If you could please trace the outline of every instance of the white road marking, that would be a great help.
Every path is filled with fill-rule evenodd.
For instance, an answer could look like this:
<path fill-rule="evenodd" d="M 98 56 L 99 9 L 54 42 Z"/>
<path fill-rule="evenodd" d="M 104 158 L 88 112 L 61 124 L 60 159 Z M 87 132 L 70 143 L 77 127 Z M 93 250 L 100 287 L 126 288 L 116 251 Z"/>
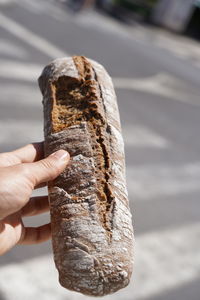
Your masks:
<path fill-rule="evenodd" d="M 23 48 L 8 40 L 2 39 L 0 39 L 0 55 L 3 55 L 1 54 L 8 56 L 20 58 L 25 58 L 29 57 L 28 52 Z"/>
<path fill-rule="evenodd" d="M 200 162 L 192 163 L 191 164 L 177 165 L 170 166 L 169 164 L 151 165 L 146 164 L 143 166 L 127 167 L 127 177 L 128 189 L 130 194 L 135 196 L 140 200 L 145 200 L 158 198 L 165 195 L 175 195 L 197 191 L 200 191 Z"/>
<path fill-rule="evenodd" d="M 199 253 L 200 241 L 200 223 L 196 223 L 176 228 L 170 228 L 163 231 L 150 233 L 140 236 L 136 239 L 135 268 L 135 280 L 133 279 L 134 288 L 133 291 L 134 299 L 140 299 L 144 297 L 148 299 L 154 295 L 175 287 L 199 278 L 200 268 L 200 257 Z"/>
<path fill-rule="evenodd" d="M 178 35 L 171 33 L 164 29 L 152 29 L 147 26 L 140 25 L 136 22 L 134 26 L 128 27 L 126 25 L 120 24 L 117 21 L 106 16 L 100 16 L 99 14 L 92 12 L 88 12 L 78 15 L 75 19 L 77 24 L 84 27 L 88 28 L 92 26 L 102 31 L 107 32 L 114 34 L 120 35 L 121 38 L 128 38 L 136 42 L 145 46 L 150 44 L 157 48 L 163 49 L 167 51 L 171 54 L 181 59 L 188 60 L 196 67 L 200 67 L 198 63 L 200 56 L 200 52 L 199 45 L 198 41 L 192 40 L 189 38 Z"/>
<path fill-rule="evenodd" d="M 13 120 L 7 120 L 9 121 L 0 122 L 0 128 L 4 128 L 4 130 L 0 136 L 0 144 L 4 142 L 12 141 L 13 136 L 17 137 L 17 140 L 21 142 L 27 141 L 28 136 L 35 139 L 39 138 L 37 132 L 41 132 L 41 124 L 35 121 L 23 120 L 19 121 Z M 138 147 L 145 146 L 156 148 L 165 148 L 169 146 L 169 144 L 164 138 L 159 136 L 155 133 L 143 127 L 138 126 L 134 126 L 134 129 L 130 132 L 130 128 L 125 127 L 123 131 L 126 145 Z M 31 111 L 31 107 L 38 107 L 38 111 L 41 110 L 42 112 L 42 102 L 41 104 L 42 97 L 39 91 L 34 91 L 32 95 L 31 92 L 35 89 L 25 88 L 24 90 L 23 86 L 20 86 L 10 91 L 5 90 L 1 95 L 2 99 L 2 103 L 9 103 L 21 105 L 26 105 Z M 22 136 L 21 133 L 22 128 L 26 128 L 26 131 Z M 131 174 L 131 178 L 135 175 Z"/>
<path fill-rule="evenodd" d="M 170 75 L 165 73 L 161 73 L 151 77 L 145 78 L 134 79 L 130 78 L 113 78 L 115 88 L 121 89 L 125 89 L 142 92 L 149 93 L 166 97 L 171 100 L 175 100 L 186 103 L 191 105 L 200 106 L 199 96 L 193 90 L 193 95 L 192 95 L 195 100 L 191 100 L 191 91 L 188 92 L 184 82 Z M 15 61 L 0 60 L 0 77 L 7 78 L 11 78 L 20 80 L 31 81 L 35 82 L 42 70 L 44 66 L 37 64 L 32 64 L 19 62 Z"/>
<path fill-rule="evenodd" d="M 1 145 L 2 145 L 9 142 L 10 143 L 14 143 L 16 142 L 22 144 L 22 145 L 27 143 L 40 141 L 44 139 L 43 134 L 43 125 L 42 121 L 34 121 L 20 120 L 22 121 L 10 119 L 9 118 L 5 121 L 0 121 L 0 129 L 1 133 L 0 138 L 0 153 L 1 151 Z M 41 115 L 41 120 L 42 118 L 42 113 Z M 42 106 L 41 109 L 42 111 Z"/>
<path fill-rule="evenodd" d="M 13 79 L 22 80 L 30 82 L 36 82 L 42 71 L 43 67 L 42 65 L 32 64 L 28 63 L 24 63 L 16 61 L 4 60 L 0 60 L 0 77 Z"/>
<path fill-rule="evenodd" d="M 200 106 L 200 102 L 197 98 L 197 100 L 192 102 L 190 94 L 187 91 L 187 89 L 184 82 L 169 74 L 165 73 L 160 73 L 151 77 L 143 78 L 137 79 L 139 78 L 113 78 L 115 88 L 121 89 L 125 89 L 138 91 L 150 93 L 159 95 L 163 97 L 166 97 L 172 100 L 175 100 L 197 106 Z"/>
<path fill-rule="evenodd" d="M 200 269 L 200 256 L 198 250 L 200 246 L 200 223 L 197 223 L 189 225 L 146 234 L 136 237 L 135 262 L 134 273 L 130 285 L 124 289 L 115 294 L 114 298 L 117 300 L 132 300 L 147 299 L 172 288 L 186 284 L 199 277 Z M 84 296 L 80 294 L 68 291 L 60 287 L 58 281 L 57 274 L 51 254 L 46 255 L 18 263 L 14 263 L 7 265 L 1 266 L 0 279 L 0 288 L 7 300 L 12 299 L 20 300 L 25 299 L 33 300 L 37 299 L 46 300 L 52 300 L 56 298 L 58 300 L 66 299 L 79 300 L 94 300 L 97 298 Z M 110 300 L 114 296 L 108 296 L 104 298 Z"/>
<path fill-rule="evenodd" d="M 32 13 L 39 14 L 45 14 L 59 21 L 63 21 L 62 22 L 66 20 L 67 16 L 66 12 L 62 10 L 63 6 L 62 9 L 57 3 L 53 3 L 50 1 L 44 0 L 46 1 L 38 0 L 33 0 L 35 1 L 29 0 L 22 0 L 18 2 L 17 3 L 17 4 L 26 9 Z"/>
<path fill-rule="evenodd" d="M 172 37 L 166 37 L 166 35 L 163 39 L 163 37 L 159 37 L 156 41 L 156 45 L 161 48 L 169 51 L 178 57 L 182 59 L 186 59 L 190 58 L 191 53 L 193 49 L 193 47 L 191 50 L 191 45 L 188 50 L 187 44 L 186 42 L 185 47 L 181 47 L 182 45 L 182 40 L 180 44 L 180 42 L 171 38 Z"/>
<path fill-rule="evenodd" d="M 5 294 L 6 299 L 13 299 L 17 300 L 26 299 L 33 300 L 37 299 L 46 300 L 59 300 L 68 299 L 77 300 L 77 293 L 73 293 L 61 287 L 58 282 L 57 274 L 51 254 L 27 261 L 23 262 L 19 264 L 14 264 L 2 267 L 0 276 L 1 279 L 0 286 L 1 291 Z M 8 278 L 11 283 L 10 292 L 8 292 Z M 5 276 L 1 276 L 3 272 Z M 9 278 L 10 274 L 11 275 L 10 280 Z M 82 299 L 81 295 L 79 299 Z M 18 277 L 14 279 L 15 276 Z"/>
<path fill-rule="evenodd" d="M 28 0 L 21 0 L 20 2 L 19 0 L 17 4 L 24 8 L 28 9 L 31 13 L 40 14 L 44 12 L 43 2 L 41 1 L 40 0 L 41 4 L 40 2 L 41 5 L 38 5 L 38 2 L 36 0 L 32 1 Z"/>
<path fill-rule="evenodd" d="M 0 26 L 28 44 L 40 51 L 52 59 L 53 58 L 61 57 L 69 55 L 66 52 L 61 50 L 50 42 L 36 34 L 29 30 L 19 23 L 0 13 L 0 17 L 1 23 L 0 21 Z"/>
<path fill-rule="evenodd" d="M 4 84 L 3 88 L 1 90 L 1 98 L 0 100 L 1 104 L 7 105 L 15 107 L 19 106 L 23 107 L 23 105 L 29 107 L 30 110 L 32 106 L 33 107 L 37 107 L 42 109 L 42 96 L 37 85 L 37 81 L 33 87 L 32 83 L 30 86 L 26 84 L 12 84 L 12 89 L 10 84 Z"/>
<path fill-rule="evenodd" d="M 130 126 L 129 124 L 129 126 L 125 126 L 122 131 L 124 139 L 125 145 L 125 146 L 142 147 L 148 147 L 159 148 L 164 149 L 169 147 L 170 143 L 170 142 L 165 139 L 166 138 L 160 136 L 156 133 L 150 130 L 149 128 L 141 126 L 135 125 Z"/>
<path fill-rule="evenodd" d="M 16 0 L 0 0 L 0 6 L 2 6 L 14 3 Z"/>
<path fill-rule="evenodd" d="M 127 167 L 127 179 L 129 194 L 134 195 L 135 198 L 146 201 L 164 196 L 177 195 L 193 192 L 200 191 L 200 162 L 195 163 L 169 166 L 169 164 L 151 165 L 146 164 L 143 166 L 137 166 Z M 33 141 L 43 140 L 43 134 L 42 111 L 41 97 L 39 91 L 31 96 L 28 95 L 30 91 L 28 88 L 20 94 L 20 89 L 7 94 L 3 93 L 2 98 L 4 103 L 10 103 L 13 98 L 16 104 L 19 99 L 19 104 L 23 105 L 24 103 L 31 111 L 31 107 L 38 107 L 38 112 L 41 111 L 41 121 L 27 120 L 14 120 L 9 118 L 5 121 L 0 121 L 0 127 L 1 131 L 0 140 L 0 146 L 6 143 L 13 143 L 13 141 L 23 144 Z M 168 147 L 164 139 L 160 142 L 156 135 L 151 132 L 149 137 L 147 132 L 146 138 L 147 140 L 146 144 L 150 145 L 152 147 Z M 143 137 L 138 135 L 137 139 L 133 141 L 135 145 L 139 145 L 142 140 L 144 144 Z M 26 128 L 26 130 L 22 133 L 22 128 Z M 140 132 L 139 126 L 138 131 L 140 135 Z M 146 129 L 142 128 L 141 132 Z"/>
<path fill-rule="evenodd" d="M 187 37 L 179 36 L 178 35 L 174 36 L 174 34 L 169 32 L 163 32 L 163 30 L 160 30 L 156 35 L 154 31 L 154 35 L 153 38 L 149 40 L 151 42 L 162 49 L 164 49 L 170 52 L 176 56 L 182 59 L 189 59 L 196 67 L 196 62 L 200 61 L 199 60 L 200 54 L 199 44 L 198 41 L 193 40 Z"/>
<path fill-rule="evenodd" d="M 136 41 L 145 44 L 150 44 L 157 48 L 163 49 L 167 51 L 173 55 L 181 59 L 188 60 L 196 67 L 200 67 L 198 63 L 200 56 L 199 42 L 186 36 L 178 35 L 165 29 L 161 28 L 152 28 L 148 26 L 143 26 L 136 22 L 131 28 L 124 27 L 125 32 L 129 28 L 129 36 Z"/>
<path fill-rule="evenodd" d="M 93 11 L 89 11 L 87 10 L 82 12 L 79 14 L 75 15 L 75 20 L 77 24 L 78 25 L 82 27 L 89 28 L 94 28 L 100 31 L 105 31 L 103 32 L 115 34 L 119 36 L 120 34 L 120 38 L 130 38 L 130 37 L 135 40 L 134 36 L 131 35 L 129 30 L 127 30 L 127 26 L 125 26 L 121 23 L 117 22 L 115 19 L 107 17 L 106 15 L 102 15 Z"/>
<path fill-rule="evenodd" d="M 155 31 L 147 27 L 142 26 L 135 23 L 134 27 L 127 30 L 127 26 L 118 23 L 117 21 L 106 16 L 100 15 L 94 11 L 85 12 L 75 16 L 75 20 L 78 25 L 83 26 L 87 28 L 92 26 L 98 29 L 121 35 L 121 37 L 128 37 L 137 42 L 145 45 L 150 43 L 159 48 L 164 49 L 168 51 L 174 55 L 182 59 L 189 60 L 197 67 L 200 67 L 200 64 L 198 63 L 200 55 L 199 43 L 186 37 L 178 36 L 166 31 L 166 30 L 159 29 Z M 10 4 L 15 3 L 22 6 L 27 9 L 33 13 L 40 14 L 44 13 L 60 21 L 65 21 L 66 17 L 69 17 L 70 15 L 63 11 L 62 8 L 52 1 L 43 1 L 22 0 L 18 1 L 14 0 L 0 0 L 0 5 L 6 5 Z"/>

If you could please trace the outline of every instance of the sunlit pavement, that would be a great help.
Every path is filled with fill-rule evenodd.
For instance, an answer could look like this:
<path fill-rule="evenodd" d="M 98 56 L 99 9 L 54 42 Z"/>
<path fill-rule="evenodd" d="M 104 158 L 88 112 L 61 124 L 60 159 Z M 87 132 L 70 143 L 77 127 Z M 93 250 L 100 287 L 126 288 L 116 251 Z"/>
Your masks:
<path fill-rule="evenodd" d="M 37 84 L 37 79 L 44 65 L 56 57 L 77 54 L 83 54 L 96 60 L 104 65 L 113 78 L 118 98 L 126 150 L 127 177 L 131 210 L 132 210 L 136 237 L 135 256 L 135 268 L 131 283 L 127 288 L 104 299 L 144 300 L 199 300 L 200 258 L 199 252 L 200 240 L 200 209 L 199 205 L 200 189 L 200 141 L 199 137 L 200 119 L 200 72 L 198 61 L 200 56 L 197 42 L 168 33 L 161 34 L 161 30 L 137 26 L 130 28 L 107 17 L 91 11 L 77 15 L 71 15 L 63 8 L 51 1 L 12 1 L 0 0 L 0 77 L 1 89 L 0 112 L 0 152 L 8 151 L 30 142 L 43 140 L 43 132 L 41 96 Z M 71 299 L 94 299 L 65 290 L 59 286 L 52 257 L 51 242 L 40 245 L 17 247 L 4 256 L 0 258 L 0 300 L 37 299 Z M 35 225 L 46 223 L 48 215 L 30 219 L 24 222 Z M 44 189 L 36 193 L 45 193 Z"/>

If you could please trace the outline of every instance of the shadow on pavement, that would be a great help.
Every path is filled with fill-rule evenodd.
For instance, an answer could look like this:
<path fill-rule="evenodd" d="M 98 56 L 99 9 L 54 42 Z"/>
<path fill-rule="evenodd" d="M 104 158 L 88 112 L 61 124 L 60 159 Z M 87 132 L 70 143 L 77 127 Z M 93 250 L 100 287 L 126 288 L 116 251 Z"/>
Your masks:
<path fill-rule="evenodd" d="M 185 226 L 185 225 L 197 222 L 199 221 L 199 210 L 194 211 L 194 207 L 198 207 L 199 197 L 199 192 L 191 192 L 189 193 L 185 193 L 178 195 L 161 195 L 157 198 L 153 199 L 139 199 L 132 197 L 130 199 L 130 208 L 133 213 L 134 217 L 135 228 L 135 232 L 139 235 L 152 232 L 159 231 L 175 227 Z M 141 220 L 141 216 L 144 212 L 148 212 L 148 218 L 144 220 Z M 190 197 L 190 201 L 188 201 L 188 197 Z"/>
<path fill-rule="evenodd" d="M 6 298 L 4 296 L 4 294 L 3 296 L 1 290 L 0 292 L 0 300 L 6 300 Z"/>
<path fill-rule="evenodd" d="M 7 253 L 1 257 L 0 262 L 0 266 L 11 264 L 15 264 L 20 263 L 26 260 L 30 260 L 37 257 L 44 256 L 50 254 L 52 254 L 52 250 L 51 241 L 49 241 L 44 243 L 33 245 L 22 245 L 16 246 Z M 23 219 L 25 226 L 39 226 L 41 225 L 49 222 L 48 214 L 43 214 L 41 215 L 35 216 L 31 218 Z"/>
<path fill-rule="evenodd" d="M 47 242 L 39 245 L 25 246 L 17 246 L 15 247 L 2 257 L 1 263 L 0 264 L 1 266 L 11 264 L 16 264 L 22 262 L 26 260 L 30 260 L 34 258 L 50 254 L 52 253 L 51 246 L 51 242 Z M 1 294 L 0 296 L 0 300 L 1 300 Z"/>
<path fill-rule="evenodd" d="M 148 297 L 148 300 L 163 300 L 161 299 L 167 300 L 182 299 L 199 300 L 199 278 L 195 279 L 197 280 L 192 280 L 191 282 L 183 284 L 183 285 L 175 287 L 172 289 L 159 294 L 159 295 L 151 297 Z"/>

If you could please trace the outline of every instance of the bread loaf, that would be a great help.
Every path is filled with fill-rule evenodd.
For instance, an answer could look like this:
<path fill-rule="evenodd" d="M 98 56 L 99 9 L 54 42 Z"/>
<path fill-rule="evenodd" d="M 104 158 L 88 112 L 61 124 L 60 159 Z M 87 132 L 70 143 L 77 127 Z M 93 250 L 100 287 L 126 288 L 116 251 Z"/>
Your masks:
<path fill-rule="evenodd" d="M 102 296 L 114 292 L 126 286 L 129 282 L 132 271 L 133 261 L 133 232 L 127 194 L 125 176 L 124 149 L 116 98 L 111 79 L 103 67 L 99 64 L 82 56 L 73 56 L 75 57 L 57 59 L 45 67 L 39 79 L 39 85 L 43 95 L 44 117 L 45 154 L 48 155 L 59 149 L 66 149 L 70 154 L 71 160 L 65 171 L 53 181 L 48 183 L 52 230 L 52 239 L 55 263 L 59 273 L 59 282 L 64 287 L 87 295 Z"/>

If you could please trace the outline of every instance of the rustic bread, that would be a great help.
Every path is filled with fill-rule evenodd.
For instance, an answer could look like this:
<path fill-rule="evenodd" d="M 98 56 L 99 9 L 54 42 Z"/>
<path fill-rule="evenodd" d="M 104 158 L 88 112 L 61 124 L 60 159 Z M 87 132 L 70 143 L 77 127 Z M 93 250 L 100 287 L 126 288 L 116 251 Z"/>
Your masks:
<path fill-rule="evenodd" d="M 126 286 L 129 282 L 132 271 L 133 261 L 133 232 L 127 194 L 125 178 L 124 147 L 121 132 L 120 122 L 116 98 L 111 79 L 103 67 L 97 63 L 82 56 L 73 56 L 75 57 L 57 59 L 45 67 L 39 79 L 39 85 L 43 96 L 44 116 L 45 152 L 46 156 L 59 149 L 65 149 L 70 153 L 71 159 L 70 163 L 64 172 L 56 179 L 48 184 L 52 227 L 52 239 L 55 263 L 59 273 L 59 281 L 63 287 L 89 295 L 101 296 L 114 292 Z"/>

